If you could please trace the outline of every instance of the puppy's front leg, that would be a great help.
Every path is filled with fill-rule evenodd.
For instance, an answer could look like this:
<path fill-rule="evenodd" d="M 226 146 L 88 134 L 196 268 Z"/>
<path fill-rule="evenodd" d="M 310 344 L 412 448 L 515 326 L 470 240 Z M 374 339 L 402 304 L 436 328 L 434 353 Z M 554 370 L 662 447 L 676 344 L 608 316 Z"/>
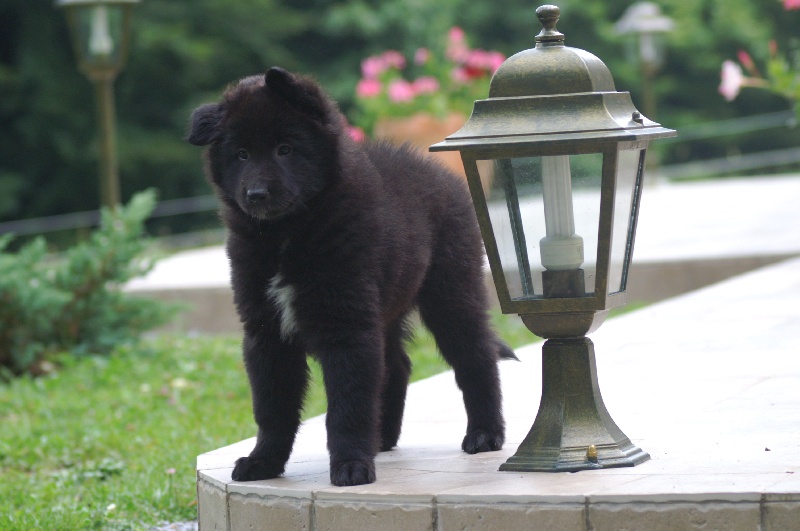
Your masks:
<path fill-rule="evenodd" d="M 257 443 L 250 455 L 237 460 L 232 476 L 235 481 L 249 481 L 274 478 L 282 474 L 289 458 L 300 422 L 301 410 L 308 379 L 308 368 L 303 350 L 296 343 L 287 343 L 280 339 L 277 329 L 262 329 L 252 332 L 246 330 L 243 347 L 245 364 L 251 387 L 254 415 L 258 428 Z"/>
<path fill-rule="evenodd" d="M 330 456 L 330 481 L 337 486 L 347 486 L 371 483 L 376 479 L 374 461 L 379 445 L 379 401 L 383 371 L 382 348 L 380 337 L 376 332 L 372 338 L 364 338 L 360 341 L 340 343 L 318 353 L 322 367 L 328 403 L 326 423 Z"/>

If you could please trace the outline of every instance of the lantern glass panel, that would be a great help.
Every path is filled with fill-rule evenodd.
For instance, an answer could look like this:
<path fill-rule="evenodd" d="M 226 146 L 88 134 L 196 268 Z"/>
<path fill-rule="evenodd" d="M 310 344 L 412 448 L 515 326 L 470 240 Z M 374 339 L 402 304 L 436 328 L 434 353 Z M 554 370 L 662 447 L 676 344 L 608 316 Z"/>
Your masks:
<path fill-rule="evenodd" d="M 501 263 L 511 299 L 543 298 L 544 294 L 542 275 L 545 268 L 566 270 L 579 268 L 584 270 L 585 294 L 589 296 L 594 293 L 597 256 L 603 158 L 602 152 L 576 155 L 538 156 L 476 161 L 482 182 L 490 184 L 487 199 L 487 205 Z"/>
<path fill-rule="evenodd" d="M 85 8 L 72 7 L 75 18 L 75 28 L 80 56 L 87 67 L 106 67 L 115 65 L 119 62 L 122 45 L 124 14 L 125 7 L 118 5 L 110 5 L 101 4 Z"/>
<path fill-rule="evenodd" d="M 628 273 L 632 251 L 636 212 L 632 211 L 636 204 L 636 198 L 639 194 L 642 183 L 645 154 L 645 149 L 621 150 L 618 155 L 615 202 L 610 254 L 608 289 L 609 294 L 625 291 Z"/>

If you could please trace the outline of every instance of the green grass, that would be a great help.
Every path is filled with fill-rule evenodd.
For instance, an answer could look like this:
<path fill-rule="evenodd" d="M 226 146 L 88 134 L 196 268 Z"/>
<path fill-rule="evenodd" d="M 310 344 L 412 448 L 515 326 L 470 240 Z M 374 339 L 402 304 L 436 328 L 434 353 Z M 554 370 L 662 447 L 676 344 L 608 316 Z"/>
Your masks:
<path fill-rule="evenodd" d="M 234 339 L 187 339 L 167 337 L 141 343 L 135 351 L 123 349 L 106 358 L 63 359 L 64 367 L 54 374 L 36 379 L 22 378 L 0 388 L 0 470 L 4 479 L 0 484 L 0 529 L 139 529 L 159 521 L 194 519 L 194 459 L 197 454 L 252 435 L 248 389 Z"/>
<path fill-rule="evenodd" d="M 195 459 L 198 454 L 253 436 L 255 429 L 251 414 L 249 390 L 241 359 L 238 337 L 190 338 L 169 335 L 143 341 L 134 348 L 122 347 L 108 357 L 61 358 L 59 370 L 40 378 L 25 377 L 0 385 L 0 528 L 4 531 L 42 529 L 145 529 L 160 521 L 195 520 Z M 427 332 L 418 332 L 408 350 L 414 365 L 413 381 L 447 370 Z M 495 324 L 507 343 L 515 347 L 535 340 L 515 316 L 494 315 Z M 325 412 L 325 399 L 318 365 L 312 363 L 312 381 L 304 412 L 306 418 Z"/>

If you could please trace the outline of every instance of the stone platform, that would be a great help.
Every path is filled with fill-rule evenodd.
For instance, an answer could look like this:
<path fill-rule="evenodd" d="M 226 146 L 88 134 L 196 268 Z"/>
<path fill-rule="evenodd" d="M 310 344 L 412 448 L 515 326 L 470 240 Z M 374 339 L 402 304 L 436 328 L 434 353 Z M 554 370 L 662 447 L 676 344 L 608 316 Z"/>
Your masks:
<path fill-rule="evenodd" d="M 229 478 L 235 458 L 250 452 L 252 438 L 198 457 L 198 495 L 200 529 L 411 530 L 516 529 L 601 530 L 610 529 L 729 529 L 800 530 L 800 259 L 791 259 L 608 321 L 594 335 L 600 388 L 611 416 L 632 441 L 650 454 L 652 459 L 636 467 L 564 473 L 530 473 L 498 472 L 499 465 L 512 455 L 532 424 L 541 394 L 541 343 L 517 350 L 521 363 L 507 361 L 500 364 L 508 440 L 502 451 L 469 456 L 459 450 L 467 419 L 451 372 L 410 385 L 403 432 L 397 449 L 377 457 L 377 483 L 340 489 L 329 484 L 324 417 L 312 419 L 303 424 L 284 478 L 246 483 L 234 482 Z M 792 236 L 800 241 L 796 226 Z"/>

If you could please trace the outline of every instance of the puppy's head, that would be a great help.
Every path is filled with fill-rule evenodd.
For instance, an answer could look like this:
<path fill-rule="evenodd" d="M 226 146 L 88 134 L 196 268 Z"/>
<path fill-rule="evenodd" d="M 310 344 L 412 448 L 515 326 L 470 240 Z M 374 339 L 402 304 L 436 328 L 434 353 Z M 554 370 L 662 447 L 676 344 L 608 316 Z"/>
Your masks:
<path fill-rule="evenodd" d="M 256 219 L 275 219 L 306 210 L 309 202 L 327 186 L 336 174 L 336 156 L 338 143 L 343 136 L 344 118 L 330 99 L 312 79 L 294 75 L 274 66 L 265 75 L 245 78 L 228 89 L 220 102 L 200 106 L 192 113 L 187 141 L 198 146 L 210 145 L 207 154 L 209 178 L 223 201 Z"/>

